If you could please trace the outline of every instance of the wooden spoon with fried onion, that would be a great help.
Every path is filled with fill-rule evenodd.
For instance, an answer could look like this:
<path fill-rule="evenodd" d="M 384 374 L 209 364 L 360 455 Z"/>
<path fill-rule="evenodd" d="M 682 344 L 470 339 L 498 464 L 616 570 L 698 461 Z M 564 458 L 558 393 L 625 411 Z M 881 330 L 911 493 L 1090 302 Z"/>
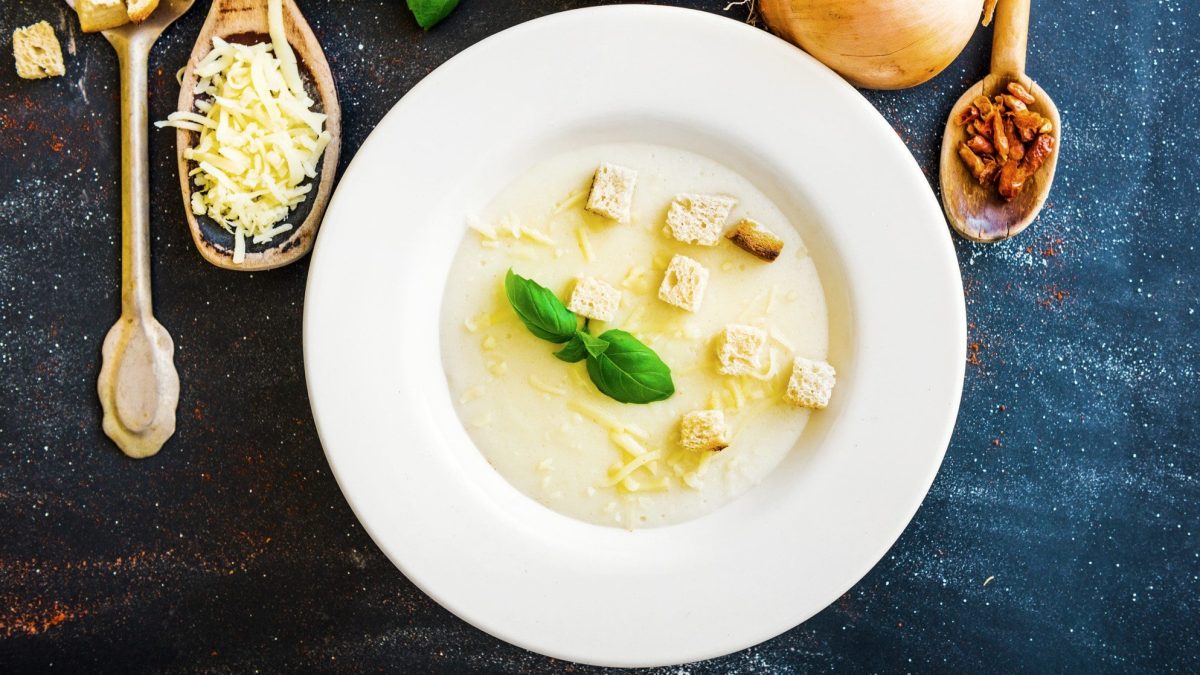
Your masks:
<path fill-rule="evenodd" d="M 1047 93 L 1025 74 L 1025 68 L 1030 0 L 1000 0 L 996 12 L 990 74 L 966 91 L 953 107 L 944 132 L 940 162 L 940 180 L 943 205 L 949 223 L 962 237 L 979 242 L 996 242 L 1012 237 L 1024 230 L 1037 216 L 1048 196 L 1061 147 L 1061 122 L 1057 108 Z M 1027 108 L 1052 121 L 1053 151 L 1041 166 L 1025 180 L 1024 186 L 1011 201 L 1004 200 L 993 185 L 981 186 L 959 156 L 960 143 L 966 141 L 966 128 L 956 122 L 978 96 L 991 97 L 1004 91 L 1009 82 L 1019 82 L 1036 100 Z"/>

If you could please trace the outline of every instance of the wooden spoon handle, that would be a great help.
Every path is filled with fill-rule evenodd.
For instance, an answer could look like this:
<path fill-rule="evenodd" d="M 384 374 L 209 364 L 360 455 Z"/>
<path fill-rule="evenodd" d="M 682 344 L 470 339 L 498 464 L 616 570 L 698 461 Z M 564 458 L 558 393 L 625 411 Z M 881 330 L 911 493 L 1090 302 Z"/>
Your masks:
<path fill-rule="evenodd" d="M 148 142 L 147 84 L 148 53 L 155 37 L 113 34 L 108 36 L 118 54 L 121 76 L 122 166 L 122 315 L 104 340 L 98 392 L 104 412 L 104 430 L 128 456 L 140 458 L 154 455 L 174 430 L 179 384 L 173 361 L 173 343 L 168 333 L 152 316 L 149 246 Z"/>
<path fill-rule="evenodd" d="M 147 87 L 149 45 L 143 40 L 113 42 L 118 55 L 121 81 L 122 271 L 122 315 L 152 315 L 150 279 L 149 238 L 148 137 Z"/>
<path fill-rule="evenodd" d="M 999 0 L 995 17 L 991 65 L 991 74 L 1011 79 L 1024 79 L 1030 11 L 1030 0 Z"/>

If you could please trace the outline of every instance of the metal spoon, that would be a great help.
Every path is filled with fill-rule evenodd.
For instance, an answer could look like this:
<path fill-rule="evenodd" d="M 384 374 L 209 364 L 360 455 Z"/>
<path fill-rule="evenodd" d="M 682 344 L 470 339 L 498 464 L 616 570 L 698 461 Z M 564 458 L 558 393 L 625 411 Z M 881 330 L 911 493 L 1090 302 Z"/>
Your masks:
<path fill-rule="evenodd" d="M 1049 96 L 1024 73 L 1025 68 L 1030 0 L 1000 0 L 996 13 L 990 74 L 967 90 L 954 106 L 949 116 L 943 138 L 940 162 L 940 179 L 943 205 L 949 223 L 962 237 L 981 242 L 995 242 L 1014 236 L 1024 230 L 1036 217 L 1048 196 L 1061 146 L 1061 122 L 1057 108 Z M 1012 201 L 1005 201 L 997 195 L 994 186 L 981 186 L 958 156 L 959 143 L 965 140 L 965 128 L 956 123 L 957 118 L 979 96 L 991 97 L 1003 91 L 1010 81 L 1022 84 L 1037 101 L 1028 108 L 1051 121 L 1053 126 L 1054 149 L 1043 165 L 1025 182 L 1025 186 Z"/>
<path fill-rule="evenodd" d="M 102 32 L 118 54 L 121 82 L 122 198 L 122 315 L 107 334 L 102 347 L 102 364 L 97 387 L 104 413 L 103 430 L 129 457 L 142 458 L 154 455 L 174 431 L 180 381 L 173 363 L 173 341 L 152 314 L 149 238 L 148 137 L 147 88 L 149 50 L 163 30 L 192 6 L 194 0 L 163 0 L 150 17 L 140 24 L 129 24 Z M 73 0 L 66 1 L 74 9 Z"/>

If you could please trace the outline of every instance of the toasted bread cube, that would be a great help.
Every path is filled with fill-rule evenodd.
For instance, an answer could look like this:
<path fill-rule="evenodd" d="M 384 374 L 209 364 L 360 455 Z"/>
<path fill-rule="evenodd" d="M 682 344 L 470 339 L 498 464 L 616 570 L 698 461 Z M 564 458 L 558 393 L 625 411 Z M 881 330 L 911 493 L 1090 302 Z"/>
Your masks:
<path fill-rule="evenodd" d="M 702 410 L 686 413 L 681 421 L 680 436 L 680 444 L 685 449 L 693 451 L 721 451 L 729 446 L 728 434 L 723 411 L 719 410 Z"/>
<path fill-rule="evenodd" d="M 727 218 L 737 201 L 732 198 L 716 195 L 682 194 L 676 197 L 668 210 L 667 223 L 673 237 L 682 242 L 714 247 L 718 243 Z"/>
<path fill-rule="evenodd" d="M 150 15 L 158 6 L 160 0 L 127 0 L 127 9 L 130 22 L 139 23 L 147 19 Z"/>
<path fill-rule="evenodd" d="M 76 0 L 75 6 L 80 22 L 81 30 L 88 33 L 111 29 L 129 23 L 129 17 L 124 0 Z"/>
<path fill-rule="evenodd" d="M 732 232 L 726 236 L 734 244 L 753 255 L 767 262 L 773 262 L 781 253 L 784 245 L 783 241 L 759 222 L 747 218 L 740 221 Z"/>
<path fill-rule="evenodd" d="M 730 324 L 722 332 L 718 349 L 719 372 L 729 375 L 746 375 L 760 372 L 763 368 L 763 359 L 768 336 L 765 330 L 750 325 Z"/>
<path fill-rule="evenodd" d="M 35 24 L 14 30 L 13 35 L 13 47 L 17 73 L 22 79 L 40 79 L 64 75 L 65 69 L 60 44 L 50 24 L 44 20 Z"/>
<path fill-rule="evenodd" d="M 784 399 L 797 406 L 815 409 L 823 409 L 828 405 L 832 391 L 836 383 L 836 374 L 834 368 L 826 362 L 811 360 L 796 356 Z"/>
<path fill-rule="evenodd" d="M 606 282 L 592 277 L 583 277 L 578 280 L 569 299 L 568 309 L 577 314 L 600 321 L 611 321 L 618 309 L 621 297 L 621 292 Z"/>
<path fill-rule="evenodd" d="M 674 255 L 666 270 L 658 292 L 658 297 L 665 302 L 685 310 L 693 312 L 698 310 L 702 302 L 704 293 L 709 276 L 709 271 L 697 261 L 682 255 Z"/>
<path fill-rule="evenodd" d="M 602 162 L 594 175 L 590 193 L 585 208 L 591 212 L 624 223 L 629 222 L 633 195 L 638 172 L 629 168 Z"/>

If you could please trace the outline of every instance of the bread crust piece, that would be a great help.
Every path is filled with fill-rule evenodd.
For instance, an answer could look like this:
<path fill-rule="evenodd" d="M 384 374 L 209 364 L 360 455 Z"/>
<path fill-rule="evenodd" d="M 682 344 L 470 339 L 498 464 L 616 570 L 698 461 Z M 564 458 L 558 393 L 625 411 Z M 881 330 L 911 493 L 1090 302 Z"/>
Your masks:
<path fill-rule="evenodd" d="M 713 247 L 719 243 L 720 234 L 731 211 L 737 203 L 735 199 L 721 195 L 695 194 L 677 194 L 669 208 L 666 219 L 671 236 L 680 242 Z"/>
<path fill-rule="evenodd" d="M 695 313 L 700 307 L 709 277 L 709 271 L 700 263 L 686 256 L 675 254 L 669 264 L 658 291 L 659 299 L 678 308 Z"/>
<path fill-rule="evenodd" d="M 766 262 L 773 262 L 781 254 L 784 244 L 782 240 L 756 221 L 746 218 L 739 222 L 727 238 L 740 248 Z"/>
<path fill-rule="evenodd" d="M 623 166 L 602 162 L 593 175 L 593 179 L 585 209 L 590 212 L 623 223 L 629 222 L 631 217 L 632 200 L 637 178 L 637 171 Z"/>
<path fill-rule="evenodd" d="M 149 17 L 158 6 L 160 0 L 128 0 L 128 15 L 131 22 L 140 23 Z"/>
<path fill-rule="evenodd" d="M 620 304 L 621 292 L 606 282 L 592 277 L 578 278 L 569 300 L 568 309 L 576 314 L 600 321 L 608 322 L 612 320 Z"/>
<path fill-rule="evenodd" d="M 106 30 L 124 25 L 129 22 L 129 17 L 123 0 L 76 0 L 75 7 L 79 18 L 81 30 L 86 33 L 91 33 Z"/>
<path fill-rule="evenodd" d="M 831 365 L 823 361 L 816 361 L 797 356 L 794 360 L 793 369 L 785 394 L 785 400 L 797 406 L 819 410 L 827 407 L 833 390 L 836 385 L 836 371 Z"/>
<path fill-rule="evenodd" d="M 765 330 L 753 326 L 740 324 L 730 324 L 720 333 L 718 352 L 719 370 L 722 374 L 738 376 L 756 373 L 762 370 L 763 353 L 766 346 L 768 336 Z"/>
<path fill-rule="evenodd" d="M 53 29 L 48 22 L 42 21 L 35 24 L 13 30 L 13 50 L 17 74 L 24 79 L 41 79 L 65 75 L 65 69 L 60 45 Z"/>
<path fill-rule="evenodd" d="M 680 434 L 680 444 L 684 449 L 694 451 L 708 451 L 717 452 L 729 447 L 728 429 L 725 423 L 724 414 L 722 410 L 702 410 L 686 413 L 681 421 Z"/>

